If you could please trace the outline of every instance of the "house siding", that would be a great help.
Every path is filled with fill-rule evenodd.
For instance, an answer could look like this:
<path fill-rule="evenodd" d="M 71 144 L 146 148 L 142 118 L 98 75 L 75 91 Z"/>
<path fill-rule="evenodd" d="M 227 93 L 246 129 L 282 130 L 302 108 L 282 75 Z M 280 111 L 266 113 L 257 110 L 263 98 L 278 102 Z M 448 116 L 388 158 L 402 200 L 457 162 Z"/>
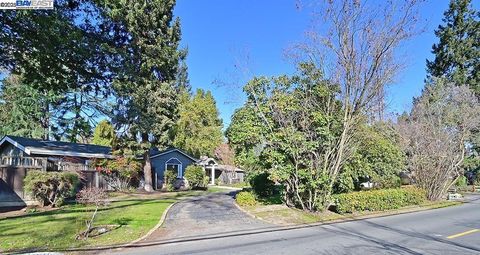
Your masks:
<path fill-rule="evenodd" d="M 176 158 L 177 159 L 181 162 L 182 166 L 182 171 L 184 175 L 185 172 L 186 167 L 195 163 L 195 161 L 181 153 L 177 151 L 171 151 L 167 153 L 153 158 L 151 160 L 154 173 L 156 173 L 158 186 L 159 188 L 161 187 L 161 183 L 163 183 L 164 178 L 165 166 L 166 162 L 172 158 Z"/>

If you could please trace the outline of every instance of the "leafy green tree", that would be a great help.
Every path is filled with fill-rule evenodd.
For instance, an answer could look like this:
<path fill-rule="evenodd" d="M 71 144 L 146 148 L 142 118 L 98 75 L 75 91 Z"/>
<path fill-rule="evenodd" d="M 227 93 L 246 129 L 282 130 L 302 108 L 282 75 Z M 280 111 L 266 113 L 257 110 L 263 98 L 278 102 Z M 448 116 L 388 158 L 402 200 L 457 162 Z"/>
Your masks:
<path fill-rule="evenodd" d="M 97 145 L 108 146 L 113 147 L 116 139 L 116 133 L 114 128 L 109 121 L 105 120 L 103 120 L 99 122 L 94 131 L 92 143 Z"/>
<path fill-rule="evenodd" d="M 2 81 L 2 85 L 0 91 L 0 124 L 0 135 L 13 135 L 34 138 L 40 138 L 44 137 L 46 128 L 48 131 L 48 123 L 51 116 L 51 112 L 44 112 L 43 105 L 56 101 L 58 97 L 52 93 L 43 94 L 31 86 L 25 84 L 21 76 L 14 75 L 10 75 Z"/>
<path fill-rule="evenodd" d="M 105 3 L 111 18 L 115 23 L 113 26 L 115 35 L 123 38 L 124 44 L 119 48 L 122 55 L 122 66 L 114 83 L 114 87 L 117 97 L 117 105 L 115 109 L 114 123 L 123 134 L 122 139 L 122 144 L 143 155 L 144 165 L 145 191 L 152 191 L 152 174 L 150 154 L 150 149 L 154 147 L 164 149 L 171 143 L 169 133 L 177 118 L 178 94 L 180 90 L 177 80 L 179 69 L 179 61 L 185 57 L 185 52 L 178 49 L 181 37 L 179 18 L 173 19 L 174 0 L 162 1 L 149 0 L 145 1 L 122 1 L 112 0 Z"/>
<path fill-rule="evenodd" d="M 183 99 L 179 109 L 179 118 L 174 129 L 174 146 L 180 148 L 197 157 L 204 156 L 204 155 L 212 157 L 216 148 L 222 143 L 222 121 L 219 117 L 219 113 L 214 99 L 210 91 L 205 92 L 199 88 L 194 95 L 190 99 L 188 95 Z"/>
<path fill-rule="evenodd" d="M 339 90 L 338 86 L 325 80 L 321 71 L 311 64 L 300 64 L 298 74 L 292 77 L 282 76 L 272 78 L 258 77 L 251 80 L 244 88 L 247 93 L 248 99 L 247 104 L 252 105 L 258 119 L 265 130 L 260 133 L 263 147 L 260 151 L 259 163 L 268 171 L 270 179 L 283 184 L 284 188 L 284 201 L 289 205 L 312 211 L 322 208 L 331 191 L 329 183 L 331 179 L 337 179 L 329 171 L 331 149 L 336 144 L 341 132 L 341 123 L 342 111 L 340 101 L 336 98 Z M 237 132 L 237 137 L 247 141 L 245 133 Z M 258 141 L 248 141 L 253 144 Z"/>
<path fill-rule="evenodd" d="M 355 139 L 355 151 L 343 166 L 342 172 L 335 186 L 337 192 L 347 192 L 360 188 L 359 184 L 364 181 L 370 181 L 376 184 L 378 188 L 390 188 L 400 186 L 399 172 L 406 169 L 406 158 L 399 144 L 399 136 L 394 130 L 392 126 L 388 124 L 377 123 L 373 126 L 366 126 L 357 132 Z"/>
<path fill-rule="evenodd" d="M 235 111 L 232 117 L 230 124 L 225 133 L 228 141 L 235 153 L 234 162 L 237 165 L 248 171 L 256 171 L 261 165 L 258 158 L 263 142 L 263 136 L 266 132 L 266 128 L 256 114 L 252 102 L 247 102 L 245 105 Z"/>
<path fill-rule="evenodd" d="M 427 71 L 431 77 L 444 78 L 448 81 L 458 85 L 468 85 L 480 97 L 480 12 L 475 10 L 472 5 L 471 0 L 451 0 L 447 11 L 445 11 L 443 20 L 444 24 L 439 26 L 435 33 L 440 41 L 432 46 L 432 52 L 435 56 L 434 61 L 427 60 Z"/>

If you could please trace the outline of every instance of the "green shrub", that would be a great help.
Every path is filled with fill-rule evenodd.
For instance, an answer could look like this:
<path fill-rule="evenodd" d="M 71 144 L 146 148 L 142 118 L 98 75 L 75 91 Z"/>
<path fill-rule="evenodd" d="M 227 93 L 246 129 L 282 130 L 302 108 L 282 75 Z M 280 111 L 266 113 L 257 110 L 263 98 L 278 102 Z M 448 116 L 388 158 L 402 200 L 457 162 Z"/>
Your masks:
<path fill-rule="evenodd" d="M 254 193 L 259 197 L 262 198 L 266 198 L 274 195 L 275 191 L 275 183 L 271 180 L 269 178 L 269 173 L 265 172 L 263 172 L 259 173 L 253 174 L 250 179 L 250 184 Z"/>
<path fill-rule="evenodd" d="M 257 202 L 255 196 L 252 192 L 244 191 L 240 192 L 236 195 L 236 202 L 241 206 L 253 206 L 257 204 Z"/>
<path fill-rule="evenodd" d="M 411 187 L 406 188 L 386 189 L 355 192 L 340 194 L 333 196 L 336 204 L 336 211 L 341 214 L 368 211 L 381 211 L 400 208 L 405 206 L 422 204 L 426 199 L 426 192 L 422 189 Z"/>
<path fill-rule="evenodd" d="M 63 204 L 65 198 L 73 197 L 79 182 L 79 178 L 77 174 L 68 172 L 47 172 L 35 170 L 33 171 L 28 171 L 24 181 L 24 188 L 26 193 L 30 195 L 41 204 L 41 206 L 51 205 L 53 207 L 57 207 Z"/>
<path fill-rule="evenodd" d="M 165 185 L 172 184 L 172 186 L 174 182 L 177 178 L 177 174 L 178 175 L 177 171 L 173 170 L 166 170 L 164 173 Z"/>
<path fill-rule="evenodd" d="M 455 186 L 460 187 L 467 187 L 468 183 L 468 181 L 466 177 L 467 176 L 463 176 L 463 175 L 459 177 L 455 185 Z"/>
<path fill-rule="evenodd" d="M 186 168 L 184 177 L 188 180 L 189 183 L 192 188 L 201 188 L 205 187 L 207 183 L 205 183 L 206 176 L 204 171 L 202 167 L 198 166 L 191 165 Z"/>
<path fill-rule="evenodd" d="M 168 183 L 167 185 L 166 183 L 166 191 L 168 192 L 172 192 L 176 190 L 173 184 L 172 183 Z"/>

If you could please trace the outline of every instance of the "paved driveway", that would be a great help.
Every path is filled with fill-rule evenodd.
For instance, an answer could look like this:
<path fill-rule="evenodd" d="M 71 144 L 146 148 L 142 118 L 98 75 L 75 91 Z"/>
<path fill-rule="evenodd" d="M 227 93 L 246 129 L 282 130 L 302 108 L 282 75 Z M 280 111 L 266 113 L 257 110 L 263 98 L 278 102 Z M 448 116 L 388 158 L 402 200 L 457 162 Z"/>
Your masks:
<path fill-rule="evenodd" d="M 195 197 L 184 200 L 174 205 L 168 212 L 164 225 L 143 242 L 148 242 L 181 238 L 189 238 L 223 234 L 227 233 L 231 234 L 240 231 L 262 229 L 273 226 L 258 220 L 254 219 L 237 208 L 234 203 L 234 192 L 229 193 L 214 193 L 204 196 Z"/>

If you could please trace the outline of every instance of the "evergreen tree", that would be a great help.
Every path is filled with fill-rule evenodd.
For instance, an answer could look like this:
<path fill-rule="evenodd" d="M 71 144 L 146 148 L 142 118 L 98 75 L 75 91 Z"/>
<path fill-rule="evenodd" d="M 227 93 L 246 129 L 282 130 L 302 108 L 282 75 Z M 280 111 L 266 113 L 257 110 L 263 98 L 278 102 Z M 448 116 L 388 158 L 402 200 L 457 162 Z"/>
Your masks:
<path fill-rule="evenodd" d="M 14 75 L 10 75 L 2 81 L 2 85 L 0 89 L 0 135 L 12 135 L 33 138 L 44 138 L 45 130 L 48 132 L 48 124 L 52 114 L 51 112 L 45 112 L 43 108 L 45 104 L 51 104 L 57 100 L 58 96 L 51 92 L 45 94 L 41 93 L 36 89 L 29 85 L 25 84 L 21 76 Z"/>
<path fill-rule="evenodd" d="M 179 69 L 179 63 L 186 53 L 178 48 L 181 36 L 179 19 L 173 20 L 174 0 L 161 1 L 157 0 L 136 1 L 132 0 L 122 1 L 113 0 L 106 3 L 112 19 L 115 23 L 112 27 L 116 30 L 116 36 L 123 38 L 123 44 L 121 48 L 123 61 L 121 70 L 114 82 L 114 86 L 117 96 L 117 103 L 114 121 L 120 131 L 124 131 L 122 143 L 136 151 L 143 154 L 144 166 L 145 190 L 152 191 L 152 175 L 151 162 L 149 153 L 152 147 L 164 149 L 171 144 L 169 131 L 177 119 L 178 94 L 180 90 L 177 80 Z"/>
<path fill-rule="evenodd" d="M 92 143 L 98 145 L 113 147 L 116 139 L 116 134 L 114 128 L 110 123 L 110 122 L 106 120 L 101 120 L 97 125 L 94 131 Z"/>
<path fill-rule="evenodd" d="M 200 89 L 198 89 L 193 97 L 184 97 L 179 109 L 179 118 L 175 126 L 174 133 L 175 131 L 174 145 L 197 157 L 204 156 L 204 155 L 212 157 L 214 155 L 214 151 L 222 142 L 222 121 L 219 116 L 215 101 L 210 91 L 206 92 Z"/>
<path fill-rule="evenodd" d="M 449 9 L 445 12 L 443 20 L 444 24 L 439 26 L 435 33 L 439 39 L 438 43 L 433 45 L 432 52 L 435 56 L 433 61 L 427 60 L 427 70 L 430 77 L 440 77 L 445 78 L 458 86 L 463 85 L 468 85 L 480 97 L 480 12 L 473 9 L 471 0 L 450 0 Z"/>
<path fill-rule="evenodd" d="M 24 82 L 42 94 L 46 95 L 52 92 L 63 96 L 54 103 L 43 105 L 41 111 L 54 113 L 47 123 L 43 138 L 49 140 L 51 132 L 56 139 L 66 139 L 74 142 L 91 134 L 91 124 L 100 115 L 105 112 L 105 100 L 111 92 L 110 85 L 113 76 L 119 59 L 114 49 L 117 45 L 117 38 L 112 36 L 109 29 L 110 21 L 107 16 L 103 3 L 98 5 L 96 0 L 57 0 L 55 4 L 55 11 L 43 11 L 13 10 L 6 12 L 0 12 L 0 67 L 8 73 L 21 75 Z"/>

